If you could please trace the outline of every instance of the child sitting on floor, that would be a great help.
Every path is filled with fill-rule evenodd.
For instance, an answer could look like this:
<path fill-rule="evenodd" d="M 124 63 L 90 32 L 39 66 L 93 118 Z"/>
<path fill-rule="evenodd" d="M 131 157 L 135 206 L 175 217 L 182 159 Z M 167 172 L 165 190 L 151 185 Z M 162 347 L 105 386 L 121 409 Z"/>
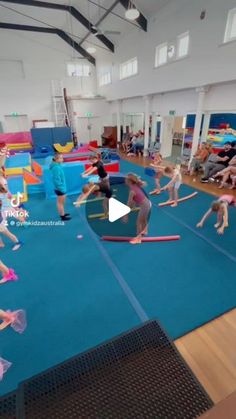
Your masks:
<path fill-rule="evenodd" d="M 207 218 L 213 213 L 217 213 L 217 222 L 214 226 L 217 230 L 218 234 L 222 234 L 224 233 L 224 229 L 228 227 L 229 226 L 228 217 L 228 207 L 231 206 L 236 206 L 236 199 L 234 196 L 230 195 L 222 195 L 218 200 L 213 202 L 210 209 L 206 212 L 201 220 L 197 225 L 198 228 L 202 228 Z"/>
<path fill-rule="evenodd" d="M 172 202 L 173 201 L 172 207 L 176 207 L 178 204 L 178 200 L 179 196 L 178 195 L 178 191 L 182 183 L 182 177 L 180 165 L 177 165 L 174 167 L 167 166 L 164 170 L 164 173 L 171 178 L 170 182 L 164 187 L 163 186 L 162 190 L 168 190 L 169 192 L 169 198 L 168 202 Z"/>

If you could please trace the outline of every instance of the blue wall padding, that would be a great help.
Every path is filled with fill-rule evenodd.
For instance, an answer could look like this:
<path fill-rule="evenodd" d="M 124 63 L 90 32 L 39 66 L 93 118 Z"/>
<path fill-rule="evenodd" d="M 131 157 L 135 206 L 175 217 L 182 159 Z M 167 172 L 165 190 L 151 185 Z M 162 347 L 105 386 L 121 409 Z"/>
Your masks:
<path fill-rule="evenodd" d="M 6 169 L 23 167 L 30 166 L 31 166 L 31 154 L 29 153 L 18 153 L 18 154 L 10 156 L 10 157 L 6 159 L 6 161 L 5 165 Z"/>
<path fill-rule="evenodd" d="M 236 129 L 236 113 L 224 113 L 220 114 L 212 114 L 210 120 L 210 128 L 220 129 L 219 128 L 220 124 L 229 124 L 230 126 L 230 128 Z"/>
<path fill-rule="evenodd" d="M 50 128 L 32 128 L 31 131 L 32 138 L 34 146 L 38 146 L 40 147 L 42 146 L 53 145 L 53 138 L 52 129 Z"/>
<path fill-rule="evenodd" d="M 17 192 L 24 193 L 24 183 L 23 176 L 19 175 L 20 176 L 16 176 L 8 177 L 8 185 L 9 191 L 13 194 L 17 194 Z"/>
<path fill-rule="evenodd" d="M 56 127 L 54 128 L 32 128 L 31 131 L 32 138 L 34 146 L 39 146 L 37 147 L 46 146 L 53 146 L 54 143 L 59 143 L 64 146 L 67 142 L 71 142 L 72 135 L 71 134 L 71 129 L 68 127 Z"/>
<path fill-rule="evenodd" d="M 83 163 L 79 163 L 75 163 L 67 164 L 63 164 L 63 167 L 65 175 L 67 187 L 67 195 L 73 195 L 81 193 L 82 187 L 84 184 L 88 182 L 88 179 L 82 178 L 81 175 L 84 171 L 85 167 Z M 50 199 L 56 196 L 54 191 L 54 187 L 53 185 L 51 172 L 48 166 L 44 166 L 43 171 L 43 177 L 45 189 L 46 198 Z"/>
<path fill-rule="evenodd" d="M 68 142 L 71 142 L 72 140 L 72 136 L 71 129 L 68 127 L 57 127 L 52 129 L 53 143 L 53 144 L 58 143 L 62 145 L 64 145 Z"/>

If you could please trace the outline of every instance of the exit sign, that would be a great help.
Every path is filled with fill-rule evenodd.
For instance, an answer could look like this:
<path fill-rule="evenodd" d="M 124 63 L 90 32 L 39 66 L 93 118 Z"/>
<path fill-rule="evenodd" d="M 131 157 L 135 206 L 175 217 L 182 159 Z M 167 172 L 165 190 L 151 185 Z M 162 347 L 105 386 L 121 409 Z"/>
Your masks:
<path fill-rule="evenodd" d="M 86 112 L 85 115 L 87 118 L 93 117 L 93 113 L 91 112 Z"/>
<path fill-rule="evenodd" d="M 170 110 L 169 113 L 170 116 L 175 116 L 176 112 L 175 110 Z"/>
<path fill-rule="evenodd" d="M 11 114 L 9 115 L 14 116 L 19 116 L 19 113 L 17 112 L 11 112 Z"/>

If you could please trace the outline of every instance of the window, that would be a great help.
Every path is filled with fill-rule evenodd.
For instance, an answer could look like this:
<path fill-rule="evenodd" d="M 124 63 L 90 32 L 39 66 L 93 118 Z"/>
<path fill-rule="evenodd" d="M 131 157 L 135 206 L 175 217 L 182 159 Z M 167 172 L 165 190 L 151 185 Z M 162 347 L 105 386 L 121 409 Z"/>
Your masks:
<path fill-rule="evenodd" d="M 166 43 L 164 43 L 156 47 L 155 60 L 155 67 L 158 67 L 167 63 L 168 53 L 168 44 Z"/>
<path fill-rule="evenodd" d="M 228 16 L 226 28 L 224 40 L 224 42 L 228 42 L 232 40 L 236 40 L 236 8 L 233 9 L 228 12 Z"/>
<path fill-rule="evenodd" d="M 177 49 L 177 58 L 187 57 L 189 50 L 189 33 L 187 32 L 178 36 Z"/>
<path fill-rule="evenodd" d="M 102 74 L 99 79 L 99 85 L 102 86 L 107 85 L 111 83 L 111 73 L 109 72 Z"/>
<path fill-rule="evenodd" d="M 138 63 L 137 58 L 134 58 L 126 62 L 121 64 L 120 67 L 120 79 L 123 79 L 134 75 L 138 73 Z"/>
<path fill-rule="evenodd" d="M 67 70 L 68 76 L 75 77 L 89 77 L 90 75 L 90 66 L 86 64 L 76 63 L 71 62 L 73 63 L 67 63 Z"/>

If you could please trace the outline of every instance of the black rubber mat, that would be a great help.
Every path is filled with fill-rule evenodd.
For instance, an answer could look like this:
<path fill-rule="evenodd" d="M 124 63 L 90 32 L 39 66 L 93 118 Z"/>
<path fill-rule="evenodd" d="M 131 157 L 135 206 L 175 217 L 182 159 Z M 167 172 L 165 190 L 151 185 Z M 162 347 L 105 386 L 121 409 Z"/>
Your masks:
<path fill-rule="evenodd" d="M 3 397 L 0 398 L 0 418 L 3 419 L 16 419 L 17 417 L 17 410 L 16 412 L 17 406 L 17 396 L 16 392 L 12 392 Z"/>
<path fill-rule="evenodd" d="M 119 337 L 74 358 L 24 382 L 20 386 L 19 419 L 110 419 L 142 419 L 154 418 L 167 419 L 194 419 L 210 408 L 213 404 L 158 323 L 157 321 L 149 321 L 143 325 Z"/>

